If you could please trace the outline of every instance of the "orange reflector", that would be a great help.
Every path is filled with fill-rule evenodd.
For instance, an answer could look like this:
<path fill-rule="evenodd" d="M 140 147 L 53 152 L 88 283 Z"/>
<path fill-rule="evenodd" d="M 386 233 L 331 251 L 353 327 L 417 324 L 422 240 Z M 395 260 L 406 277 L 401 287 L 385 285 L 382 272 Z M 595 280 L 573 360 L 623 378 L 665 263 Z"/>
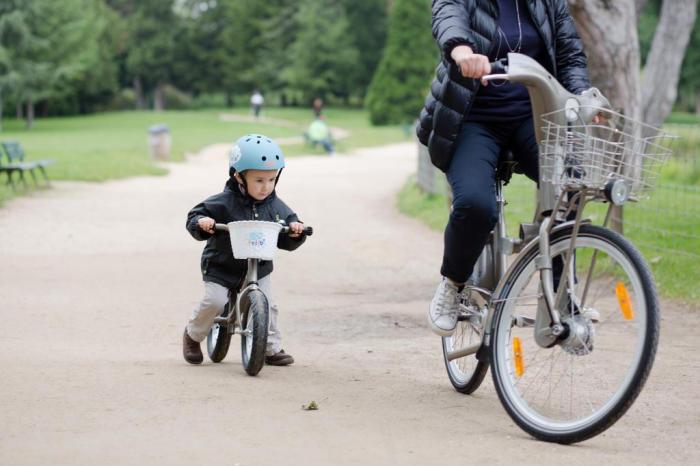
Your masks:
<path fill-rule="evenodd" d="M 629 294 L 625 285 L 621 282 L 617 282 L 615 290 L 620 307 L 623 317 L 627 320 L 632 320 L 634 317 L 634 313 L 631 300 Z"/>
<path fill-rule="evenodd" d="M 521 377 L 524 373 L 524 367 L 522 357 L 522 351 L 521 342 L 519 337 L 513 337 L 513 350 L 515 366 L 515 373 L 517 377 Z"/>

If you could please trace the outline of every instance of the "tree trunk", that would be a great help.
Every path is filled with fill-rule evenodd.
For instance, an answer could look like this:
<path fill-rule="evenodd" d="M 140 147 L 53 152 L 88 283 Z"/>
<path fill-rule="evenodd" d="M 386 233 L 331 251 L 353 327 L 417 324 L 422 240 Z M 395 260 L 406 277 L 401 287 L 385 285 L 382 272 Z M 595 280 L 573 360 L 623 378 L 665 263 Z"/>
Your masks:
<path fill-rule="evenodd" d="M 596 0 L 568 0 L 589 60 L 589 69 L 592 85 L 598 87 L 616 109 L 621 110 L 626 116 L 637 119 L 641 117 L 640 66 L 640 56 L 637 32 L 635 0 L 618 0 L 607 2 Z"/>
<path fill-rule="evenodd" d="M 229 91 L 227 91 L 225 95 L 226 101 L 226 103 L 225 101 L 227 107 L 230 108 L 234 106 L 234 99 L 232 93 Z"/>
<path fill-rule="evenodd" d="M 3 113 L 3 109 L 4 103 L 2 94 L 0 91 L 0 133 L 3 129 L 2 127 Z"/>
<path fill-rule="evenodd" d="M 16 103 L 16 119 L 20 120 L 24 118 L 23 105 L 22 99 L 18 99 Z"/>
<path fill-rule="evenodd" d="M 156 85 L 154 92 L 154 103 L 153 101 L 155 111 L 164 111 L 165 107 L 164 84 L 160 82 Z"/>
<path fill-rule="evenodd" d="M 27 99 L 26 106 L 26 126 L 29 130 L 33 128 L 34 118 L 34 106 L 33 97 L 32 99 L 31 97 Z"/>
<path fill-rule="evenodd" d="M 133 88 L 135 95 L 136 99 L 136 103 L 137 109 L 146 109 L 146 102 L 140 77 L 136 76 L 133 80 Z"/>
<path fill-rule="evenodd" d="M 695 113 L 698 115 L 700 115 L 700 89 L 699 87 L 696 91 L 695 100 Z"/>
<path fill-rule="evenodd" d="M 635 0 L 636 6 L 636 10 L 637 18 L 639 18 L 639 17 L 646 6 L 648 0 Z"/>
<path fill-rule="evenodd" d="M 602 2 L 598 0 L 568 0 L 589 60 L 589 69 L 592 85 L 599 88 L 610 101 L 613 107 L 630 118 L 639 119 L 641 115 L 640 64 L 640 55 L 637 29 L 636 0 L 620 0 Z M 613 212 L 613 217 L 610 226 L 613 230 L 623 233 L 623 207 L 616 207 Z"/>
<path fill-rule="evenodd" d="M 677 88 L 680 75 L 681 67 L 690 38 L 697 12 L 697 0 L 664 0 L 659 21 L 645 66 L 642 83 L 643 101 L 643 119 L 646 123 L 656 127 L 661 126 L 671 111 L 677 96 Z"/>

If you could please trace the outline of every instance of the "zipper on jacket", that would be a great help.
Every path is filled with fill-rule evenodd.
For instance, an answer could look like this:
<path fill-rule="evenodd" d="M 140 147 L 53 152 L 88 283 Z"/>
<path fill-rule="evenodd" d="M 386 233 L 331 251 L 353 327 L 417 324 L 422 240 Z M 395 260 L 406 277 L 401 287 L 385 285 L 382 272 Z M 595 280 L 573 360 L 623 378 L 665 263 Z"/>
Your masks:
<path fill-rule="evenodd" d="M 259 216 L 257 209 L 255 204 L 252 205 L 252 210 L 254 215 L 254 219 L 257 219 Z"/>

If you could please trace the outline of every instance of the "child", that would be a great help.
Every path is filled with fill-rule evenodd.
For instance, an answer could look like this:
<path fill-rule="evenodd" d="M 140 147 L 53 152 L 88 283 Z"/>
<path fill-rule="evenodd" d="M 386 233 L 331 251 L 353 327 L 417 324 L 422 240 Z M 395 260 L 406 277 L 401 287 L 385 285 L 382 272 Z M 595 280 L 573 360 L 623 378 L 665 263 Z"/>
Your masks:
<path fill-rule="evenodd" d="M 280 236 L 277 247 L 291 251 L 299 247 L 305 240 L 303 223 L 299 222 L 296 214 L 275 194 L 275 188 L 285 164 L 283 153 L 277 144 L 263 135 L 250 134 L 241 138 L 233 145 L 229 160 L 229 178 L 222 193 L 213 195 L 193 208 L 188 214 L 186 228 L 196 240 L 207 240 L 202 256 L 201 267 L 205 288 L 204 296 L 193 312 L 183 336 L 183 355 L 186 361 L 192 364 L 200 364 L 203 360 L 200 342 L 205 338 L 214 322 L 228 301 L 228 290 L 237 288 L 246 275 L 247 261 L 233 258 L 229 235 L 215 232 L 215 223 L 225 223 L 244 220 L 285 221 L 290 229 L 289 235 Z M 270 280 L 273 265 L 271 261 L 261 261 L 258 268 L 259 286 L 270 302 L 270 330 L 272 334 L 268 337 L 265 362 L 271 365 L 288 365 L 294 363 L 294 358 L 280 348 L 280 332 L 277 326 L 278 310 L 272 299 Z"/>

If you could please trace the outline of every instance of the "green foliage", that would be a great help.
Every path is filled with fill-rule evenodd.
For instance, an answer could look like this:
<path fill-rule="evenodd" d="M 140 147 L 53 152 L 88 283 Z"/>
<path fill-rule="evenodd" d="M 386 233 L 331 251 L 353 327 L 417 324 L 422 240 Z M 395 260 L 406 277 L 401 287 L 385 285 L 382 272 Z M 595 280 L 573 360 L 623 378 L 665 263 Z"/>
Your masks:
<path fill-rule="evenodd" d="M 359 57 L 353 68 L 353 79 L 360 94 L 364 96 L 378 65 L 386 39 L 387 17 L 387 2 L 383 0 L 344 0 L 345 9 L 349 23 L 348 42 L 352 43 L 359 53 Z"/>
<path fill-rule="evenodd" d="M 372 124 L 408 123 L 416 119 L 422 106 L 438 56 L 436 46 L 431 35 L 430 22 L 431 18 L 428 0 L 396 0 L 389 21 L 389 30 L 386 48 L 368 91 L 367 104 Z"/>
<path fill-rule="evenodd" d="M 700 303 L 700 292 L 697 284 L 700 279 L 700 270 L 697 266 L 697 254 L 700 249 L 700 218 L 697 207 L 700 203 L 700 190 L 696 187 L 678 187 L 668 184 L 659 188 L 650 200 L 638 203 L 630 203 L 625 206 L 625 234 L 640 250 L 650 264 L 662 296 L 682 299 L 692 303 Z M 400 211 L 422 221 L 436 231 L 443 230 L 448 218 L 448 205 L 445 197 L 421 193 L 411 178 L 399 194 L 397 202 Z M 508 202 L 506 209 L 506 219 L 509 235 L 516 237 L 519 223 L 531 221 L 534 205 L 534 183 L 523 176 L 515 176 L 506 188 L 505 197 Z M 586 208 L 585 215 L 597 224 L 602 224 L 607 204 L 593 203 Z"/>
<path fill-rule="evenodd" d="M 141 79 L 144 86 L 151 89 L 160 84 L 168 83 L 172 75 L 172 65 L 175 54 L 175 40 L 179 25 L 178 18 L 174 13 L 172 0 L 140 0 L 136 5 L 133 12 L 129 17 L 129 25 L 128 52 L 126 60 L 126 67 L 132 75 Z"/>
<path fill-rule="evenodd" d="M 4 67 L 0 65 L 0 88 L 16 102 L 26 103 L 31 107 L 38 101 L 64 108 L 71 112 L 79 111 L 95 100 L 111 95 L 116 89 L 116 70 L 108 25 L 110 19 L 109 11 L 100 0 L 65 0 L 61 2 L 42 0 L 8 1 L 0 6 L 0 63 L 5 63 Z"/>
<path fill-rule="evenodd" d="M 304 100 L 310 102 L 315 96 L 340 95 L 348 95 L 353 87 L 353 70 L 359 56 L 358 50 L 347 40 L 349 35 L 349 23 L 344 9 L 334 0 L 301 0 L 296 19 L 299 25 L 299 32 L 291 49 L 290 65 L 284 72 L 290 85 L 301 93 Z"/>

